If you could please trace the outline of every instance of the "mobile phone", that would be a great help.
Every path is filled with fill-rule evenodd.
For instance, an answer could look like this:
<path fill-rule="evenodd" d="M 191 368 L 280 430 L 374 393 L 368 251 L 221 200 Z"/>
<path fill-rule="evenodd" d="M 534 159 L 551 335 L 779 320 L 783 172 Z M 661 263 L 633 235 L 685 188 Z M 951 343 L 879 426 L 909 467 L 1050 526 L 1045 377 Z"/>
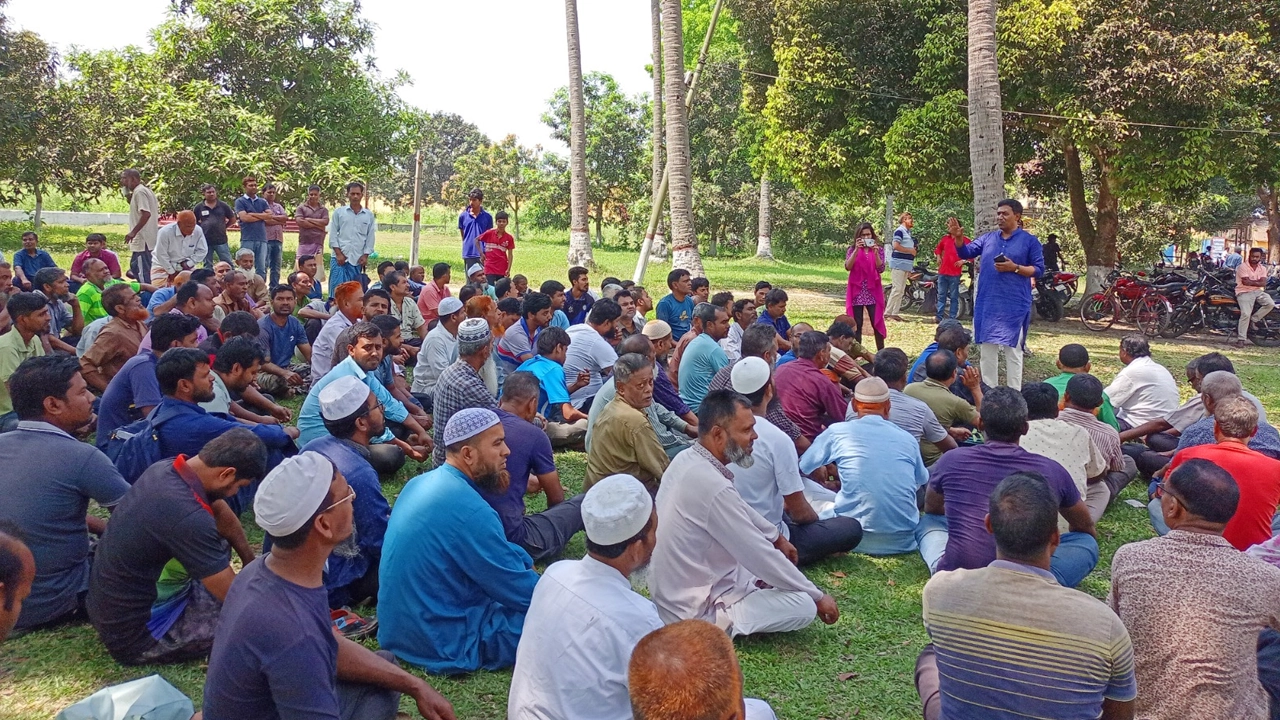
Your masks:
<path fill-rule="evenodd" d="M 995 257 L 994 261 L 997 263 L 1007 262 L 1008 260 L 1007 256 L 1002 252 Z"/>

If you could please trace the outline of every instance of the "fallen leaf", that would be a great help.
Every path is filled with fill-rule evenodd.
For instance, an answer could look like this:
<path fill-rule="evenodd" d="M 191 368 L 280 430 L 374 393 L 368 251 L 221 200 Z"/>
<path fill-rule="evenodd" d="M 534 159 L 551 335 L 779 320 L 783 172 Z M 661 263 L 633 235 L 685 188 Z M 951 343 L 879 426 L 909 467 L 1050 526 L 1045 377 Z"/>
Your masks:
<path fill-rule="evenodd" d="M 841 571 L 835 571 L 831 573 L 833 577 L 840 578 L 845 578 L 847 574 Z"/>
<path fill-rule="evenodd" d="M 855 672 L 851 672 L 849 673 L 842 673 L 837 676 L 840 681 L 846 681 L 858 677 L 859 674 Z"/>
<path fill-rule="evenodd" d="M 888 586 L 896 586 L 896 581 L 892 579 L 890 579 L 886 582 Z"/>

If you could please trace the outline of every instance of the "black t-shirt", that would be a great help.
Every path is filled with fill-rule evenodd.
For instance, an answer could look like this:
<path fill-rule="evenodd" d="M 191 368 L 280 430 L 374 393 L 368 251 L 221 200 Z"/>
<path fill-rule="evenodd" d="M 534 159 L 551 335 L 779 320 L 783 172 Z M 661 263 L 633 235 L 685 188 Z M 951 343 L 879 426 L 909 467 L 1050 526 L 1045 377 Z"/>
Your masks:
<path fill-rule="evenodd" d="M 227 220 L 235 220 L 235 214 L 230 206 L 219 199 L 212 209 L 202 201 L 196 204 L 192 209 L 196 216 L 197 221 L 204 233 L 207 244 L 211 246 L 227 244 L 228 240 L 226 229 Z"/>
<path fill-rule="evenodd" d="M 331 631 L 327 592 L 324 587 L 306 588 L 284 580 L 268 568 L 265 554 L 246 566 L 233 582 L 221 612 L 208 667 L 203 708 L 206 720 L 327 718 L 338 719 L 339 711 L 336 688 L 337 642 Z"/>
<path fill-rule="evenodd" d="M 1044 263 L 1046 270 L 1059 271 L 1059 266 L 1060 246 L 1055 242 L 1042 244 L 1042 251 Z"/>
<path fill-rule="evenodd" d="M 126 662 L 148 650 L 155 642 L 146 626 L 157 597 L 156 584 L 166 564 L 175 558 L 186 569 L 193 581 L 200 581 L 229 568 L 229 550 L 218 532 L 209 502 L 199 482 L 181 458 L 157 462 L 144 472 L 116 508 L 99 543 L 92 566 L 87 605 L 88 614 L 103 643 L 115 659 Z M 182 467 L 188 476 L 185 480 L 177 467 Z"/>

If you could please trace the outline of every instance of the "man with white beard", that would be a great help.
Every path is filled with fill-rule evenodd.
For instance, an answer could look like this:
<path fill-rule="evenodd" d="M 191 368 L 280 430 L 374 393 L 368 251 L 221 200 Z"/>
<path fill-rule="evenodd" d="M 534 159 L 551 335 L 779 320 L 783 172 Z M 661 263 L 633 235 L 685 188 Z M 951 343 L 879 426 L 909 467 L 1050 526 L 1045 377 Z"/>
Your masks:
<path fill-rule="evenodd" d="M 817 615 L 825 624 L 835 624 L 840 614 L 834 599 L 820 590 L 796 568 L 797 550 L 776 527 L 746 503 L 733 485 L 733 475 L 726 466 L 751 467 L 755 420 L 749 400 L 730 389 L 708 393 L 698 411 L 699 441 L 676 457 L 664 473 L 656 498 L 657 512 L 662 519 L 653 556 L 649 585 L 661 618 L 667 623 L 688 619 L 706 619 L 734 636 L 798 630 L 810 624 Z"/>

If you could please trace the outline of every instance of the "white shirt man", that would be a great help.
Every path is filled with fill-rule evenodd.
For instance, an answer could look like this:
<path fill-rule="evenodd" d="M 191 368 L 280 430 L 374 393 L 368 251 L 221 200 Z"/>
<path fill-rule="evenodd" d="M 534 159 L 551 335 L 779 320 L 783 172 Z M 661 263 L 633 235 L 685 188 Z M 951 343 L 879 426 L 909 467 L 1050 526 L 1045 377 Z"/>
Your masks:
<path fill-rule="evenodd" d="M 418 361 L 413 374 L 412 392 L 422 394 L 430 394 L 434 393 L 440 374 L 458 359 L 458 341 L 455 333 L 446 326 L 446 320 L 463 308 L 462 303 L 455 297 L 443 298 L 440 304 L 440 319 L 435 327 L 428 332 L 418 353 Z M 456 323 L 451 323 L 456 331 Z"/>
<path fill-rule="evenodd" d="M 567 331 L 570 338 L 570 344 L 566 351 L 564 366 L 566 384 L 571 384 L 575 381 L 580 370 L 587 369 L 590 375 L 589 384 L 570 394 L 570 401 L 574 408 L 581 409 L 585 403 L 596 395 L 603 383 L 606 372 L 612 368 L 617 359 L 617 354 L 613 347 L 601 336 L 598 330 L 588 322 L 571 326 Z"/>
<path fill-rule="evenodd" d="M 202 228 L 191 219 L 191 233 L 183 234 L 181 227 L 181 221 L 169 224 L 159 230 L 152 259 L 151 274 L 152 283 L 158 286 L 168 285 L 170 278 L 185 269 L 193 269 L 203 262 L 207 253 L 207 242 Z"/>
<path fill-rule="evenodd" d="M 1180 397 L 1176 381 L 1167 369 L 1147 355 L 1132 358 L 1103 392 L 1110 398 L 1118 419 L 1130 427 L 1137 427 L 1150 421 L 1165 418 L 1180 406 Z"/>

